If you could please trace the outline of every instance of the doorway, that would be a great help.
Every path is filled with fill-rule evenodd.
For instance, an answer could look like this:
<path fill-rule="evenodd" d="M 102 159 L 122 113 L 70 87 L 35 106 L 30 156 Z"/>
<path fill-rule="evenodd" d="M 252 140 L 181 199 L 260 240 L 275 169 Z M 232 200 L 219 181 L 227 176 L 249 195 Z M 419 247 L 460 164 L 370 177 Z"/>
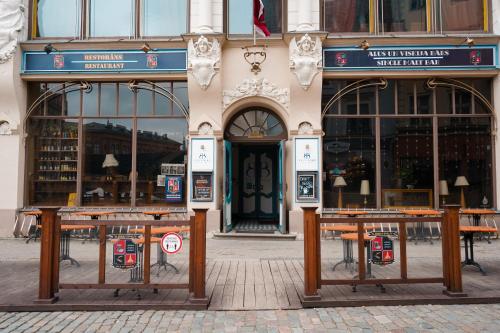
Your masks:
<path fill-rule="evenodd" d="M 286 233 L 285 174 L 284 170 L 286 133 L 284 125 L 278 117 L 268 110 L 257 108 L 243 110 L 232 118 L 225 132 L 224 153 L 224 190 L 223 223 L 222 228 L 224 232 L 259 233 Z"/>

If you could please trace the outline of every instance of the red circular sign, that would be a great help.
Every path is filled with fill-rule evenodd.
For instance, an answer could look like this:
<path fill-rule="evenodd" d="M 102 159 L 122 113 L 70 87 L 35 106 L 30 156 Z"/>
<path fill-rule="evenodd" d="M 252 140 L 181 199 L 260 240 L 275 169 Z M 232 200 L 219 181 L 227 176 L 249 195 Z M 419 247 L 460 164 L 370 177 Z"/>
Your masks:
<path fill-rule="evenodd" d="M 164 235 L 163 236 L 161 240 L 161 247 L 162 251 L 168 254 L 174 254 L 180 251 L 182 247 L 182 238 L 179 234 L 172 232 L 171 232 Z"/>

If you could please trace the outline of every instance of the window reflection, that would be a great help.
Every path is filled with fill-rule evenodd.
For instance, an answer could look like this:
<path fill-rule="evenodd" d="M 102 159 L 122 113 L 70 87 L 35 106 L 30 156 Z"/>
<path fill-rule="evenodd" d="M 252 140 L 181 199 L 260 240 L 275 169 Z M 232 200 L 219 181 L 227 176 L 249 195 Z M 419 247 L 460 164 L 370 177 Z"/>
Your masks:
<path fill-rule="evenodd" d="M 37 16 L 37 24 L 36 37 L 78 37 L 80 33 L 81 1 L 79 0 L 40 0 L 36 2 L 37 6 L 36 10 Z M 60 15 L 60 13 L 64 13 L 64 15 Z"/>
<path fill-rule="evenodd" d="M 107 205 L 126 204 L 130 203 L 132 151 L 132 121 L 129 119 L 86 119 L 84 123 L 84 171 L 82 184 L 83 190 L 83 205 Z"/>
<path fill-rule="evenodd" d="M 135 0 L 90 0 L 90 37 L 103 37 L 134 36 L 135 22 Z M 110 15 L 112 12 L 112 20 Z"/>
<path fill-rule="evenodd" d="M 186 32 L 187 26 L 187 5 L 186 0 L 143 0 L 143 6 L 141 22 L 142 22 L 142 36 L 178 36 Z"/>
<path fill-rule="evenodd" d="M 336 177 L 343 177 L 347 185 L 342 190 L 344 206 L 350 208 L 376 207 L 376 196 L 375 167 L 376 163 L 375 154 L 375 123 L 373 119 L 365 119 L 325 118 L 323 124 L 325 135 L 323 140 L 324 144 L 323 153 L 323 166 L 326 173 L 326 178 L 324 184 L 324 206 L 328 208 L 337 208 L 338 198 L 338 188 L 333 187 Z M 361 184 L 363 180 L 368 180 L 369 193 L 362 193 L 361 188 Z"/>
<path fill-rule="evenodd" d="M 440 0 L 441 19 L 442 31 L 474 31 L 483 30 L 484 26 L 483 1 L 473 0 Z"/>
<path fill-rule="evenodd" d="M 186 192 L 186 168 L 185 164 L 187 127 L 185 119 L 138 119 L 137 146 L 137 205 L 162 204 L 182 205 L 185 204 Z"/>

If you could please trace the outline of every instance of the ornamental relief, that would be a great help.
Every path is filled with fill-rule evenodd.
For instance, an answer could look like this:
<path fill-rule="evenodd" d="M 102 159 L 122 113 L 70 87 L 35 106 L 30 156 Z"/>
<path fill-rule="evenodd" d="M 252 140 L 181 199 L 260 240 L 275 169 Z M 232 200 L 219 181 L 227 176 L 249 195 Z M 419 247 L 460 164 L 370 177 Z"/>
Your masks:
<path fill-rule="evenodd" d="M 304 90 L 308 90 L 314 78 L 322 69 L 322 46 L 320 38 L 316 37 L 314 40 L 307 34 L 306 34 L 297 42 L 295 37 L 291 40 L 289 50 L 290 69 L 295 73 L 300 85 Z"/>
<path fill-rule="evenodd" d="M 219 42 L 215 39 L 211 42 L 203 35 L 195 42 L 191 39 L 188 44 L 188 70 L 193 76 L 202 89 L 206 90 L 209 86 L 213 78 L 219 70 L 220 66 L 220 55 L 221 51 Z"/>
<path fill-rule="evenodd" d="M 223 109 L 227 109 L 232 104 L 238 100 L 246 97 L 259 96 L 269 98 L 275 101 L 288 110 L 289 106 L 289 89 L 283 88 L 279 88 L 268 80 L 264 78 L 257 79 L 246 79 L 233 90 L 223 90 Z"/>
<path fill-rule="evenodd" d="M 25 9 L 22 0 L 0 0 L 0 64 L 4 63 L 11 59 L 15 52 L 17 47 L 17 43 L 19 35 L 24 26 L 24 13 Z"/>

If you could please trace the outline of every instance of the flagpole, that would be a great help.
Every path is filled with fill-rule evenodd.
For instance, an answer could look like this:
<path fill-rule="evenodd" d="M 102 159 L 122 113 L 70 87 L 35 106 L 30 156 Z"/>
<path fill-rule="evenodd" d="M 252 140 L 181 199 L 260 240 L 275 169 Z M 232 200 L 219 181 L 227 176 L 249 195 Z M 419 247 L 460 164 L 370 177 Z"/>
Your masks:
<path fill-rule="evenodd" d="M 253 45 L 256 46 L 256 30 L 255 25 L 252 21 L 253 31 Z"/>

